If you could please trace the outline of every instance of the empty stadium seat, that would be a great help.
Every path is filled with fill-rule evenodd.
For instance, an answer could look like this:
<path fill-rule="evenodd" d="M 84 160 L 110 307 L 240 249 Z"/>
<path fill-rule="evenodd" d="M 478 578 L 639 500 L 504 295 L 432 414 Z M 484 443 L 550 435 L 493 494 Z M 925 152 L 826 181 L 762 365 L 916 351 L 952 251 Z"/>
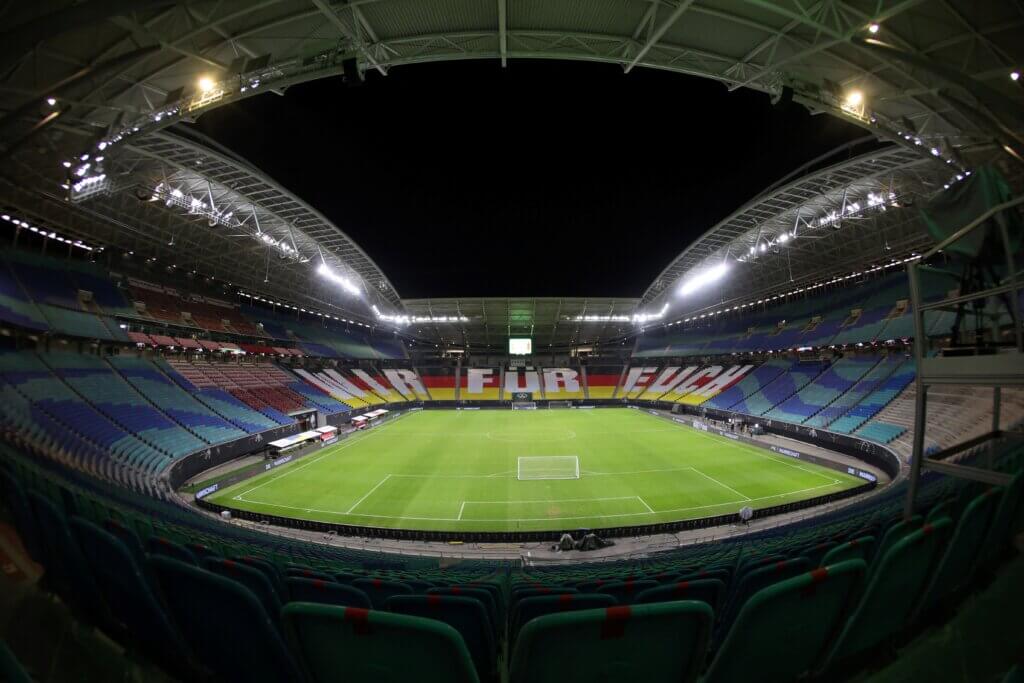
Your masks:
<path fill-rule="evenodd" d="M 202 563 L 202 567 L 207 570 L 233 580 L 249 589 L 262 604 L 269 617 L 276 623 L 279 618 L 282 601 L 281 596 L 266 575 L 258 569 L 243 563 L 232 560 L 215 557 L 206 557 Z"/>
<path fill-rule="evenodd" d="M 327 581 L 320 579 L 289 577 L 285 581 L 290 602 L 305 602 L 370 609 L 372 605 L 370 599 L 365 592 L 357 588 L 332 581 Z"/>
<path fill-rule="evenodd" d="M 533 619 L 524 625 L 516 640 L 510 668 L 510 683 L 569 683 L 602 680 L 672 681 L 684 683 L 695 680 L 706 653 L 712 618 L 711 608 L 704 602 L 676 602 L 623 606 L 550 614 Z"/>
<path fill-rule="evenodd" d="M 597 592 L 607 594 L 614 596 L 619 604 L 632 604 L 640 593 L 644 591 L 658 586 L 658 582 L 653 580 L 632 580 L 628 580 L 608 583 L 600 587 Z"/>
<path fill-rule="evenodd" d="M 947 516 L 908 534 L 893 545 L 879 561 L 879 566 L 872 574 L 859 602 L 831 649 L 825 667 L 839 666 L 852 658 L 861 656 L 884 642 L 889 642 L 892 637 L 908 625 L 908 621 L 921 599 L 937 558 L 944 549 L 952 524 Z"/>
<path fill-rule="evenodd" d="M 482 603 L 476 599 L 462 596 L 432 594 L 434 595 L 394 595 L 386 601 L 387 610 L 394 613 L 433 619 L 443 622 L 453 627 L 461 636 L 476 667 L 479 677 L 483 680 L 494 678 L 496 674 L 496 661 L 497 653 L 495 636 L 486 609 Z"/>
<path fill-rule="evenodd" d="M 144 567 L 121 540 L 105 530 L 84 519 L 73 517 L 70 521 L 71 528 L 109 612 L 125 627 L 131 640 L 139 644 L 149 656 L 157 658 L 163 665 L 175 668 L 189 658 L 186 646 L 166 615 L 162 606 L 150 587 Z"/>
<path fill-rule="evenodd" d="M 821 567 L 836 564 L 849 560 L 860 559 L 867 562 L 871 559 L 871 555 L 875 542 L 874 536 L 865 536 L 848 541 L 833 548 L 825 554 L 820 563 Z"/>
<path fill-rule="evenodd" d="M 726 586 L 720 579 L 698 579 L 673 582 L 646 589 L 637 596 L 634 602 L 638 604 L 684 600 L 693 600 L 707 603 L 715 611 L 717 611 L 726 593 Z"/>
<path fill-rule="evenodd" d="M 863 560 L 850 560 L 818 568 L 769 586 L 757 592 L 745 603 L 727 637 L 719 649 L 701 683 L 740 681 L 752 683 L 794 680 L 815 669 L 847 611 L 848 605 L 867 569 Z"/>
<path fill-rule="evenodd" d="M 342 607 L 304 603 L 290 603 L 283 608 L 282 615 L 291 648 L 301 662 L 310 680 L 319 683 L 335 681 L 379 681 L 383 683 L 400 683 L 411 679 L 421 683 L 477 683 L 479 679 L 468 650 L 459 633 L 449 625 L 436 620 L 351 607 Z"/>
<path fill-rule="evenodd" d="M 272 620 L 259 600 L 249 589 L 235 581 L 177 560 L 163 557 L 153 557 L 148 561 L 158 583 L 166 605 L 179 631 L 199 660 L 222 680 L 244 682 L 301 680 L 301 674 L 283 642 Z"/>
<path fill-rule="evenodd" d="M 352 581 L 352 586 L 361 590 L 366 593 L 375 609 L 385 609 L 387 599 L 395 595 L 411 594 L 413 591 L 411 587 L 404 583 L 376 578 L 361 578 Z"/>
<path fill-rule="evenodd" d="M 510 639 L 514 639 L 523 626 L 533 619 L 549 614 L 561 612 L 587 610 L 613 606 L 618 603 L 612 595 L 597 593 L 585 594 L 571 593 L 563 594 L 532 596 L 519 601 L 512 612 L 510 626 Z"/>

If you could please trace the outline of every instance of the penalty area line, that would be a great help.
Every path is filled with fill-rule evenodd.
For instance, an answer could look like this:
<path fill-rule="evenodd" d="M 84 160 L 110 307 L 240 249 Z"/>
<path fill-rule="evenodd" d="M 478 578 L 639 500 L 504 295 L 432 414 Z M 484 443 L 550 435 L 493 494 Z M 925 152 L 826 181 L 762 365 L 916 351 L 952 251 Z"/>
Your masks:
<path fill-rule="evenodd" d="M 388 474 L 369 491 L 352 505 L 344 514 L 352 514 L 352 511 L 382 485 L 390 479 L 392 475 Z"/>

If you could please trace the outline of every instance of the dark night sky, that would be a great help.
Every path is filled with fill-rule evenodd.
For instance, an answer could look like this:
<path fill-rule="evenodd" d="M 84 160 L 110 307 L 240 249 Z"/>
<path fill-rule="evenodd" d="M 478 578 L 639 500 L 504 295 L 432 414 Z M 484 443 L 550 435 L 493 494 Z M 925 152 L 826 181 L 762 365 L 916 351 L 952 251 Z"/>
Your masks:
<path fill-rule="evenodd" d="M 378 263 L 404 298 L 456 296 L 639 296 L 660 271 L 697 236 L 789 171 L 843 143 L 862 136 L 863 131 L 829 116 L 812 116 L 803 107 L 773 108 L 766 95 L 746 90 L 731 93 L 715 81 L 639 68 L 626 76 L 619 66 L 578 62 L 513 61 L 506 70 L 493 60 L 400 67 L 383 77 L 371 71 L 364 85 L 352 89 L 336 78 L 292 87 L 284 97 L 268 94 L 213 111 L 196 124 L 201 131 L 240 154 L 323 213 L 350 236 Z"/>

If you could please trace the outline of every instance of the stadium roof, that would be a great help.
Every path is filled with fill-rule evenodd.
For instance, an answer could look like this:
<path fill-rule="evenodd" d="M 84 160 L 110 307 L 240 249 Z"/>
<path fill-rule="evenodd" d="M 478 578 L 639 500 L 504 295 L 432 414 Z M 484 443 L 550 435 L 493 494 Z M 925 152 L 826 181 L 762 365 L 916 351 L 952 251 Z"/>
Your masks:
<path fill-rule="evenodd" d="M 639 301 L 645 315 L 663 308 L 671 292 L 723 256 L 743 257 L 717 298 L 730 301 L 737 292 L 774 291 L 846 269 L 871 252 L 916 248 L 924 234 L 898 206 L 929 196 L 974 164 L 995 159 L 1017 180 L 1024 147 L 1024 92 L 1012 76 L 1024 61 L 1024 12 L 1016 3 L 906 0 L 885 5 L 865 0 L 804 3 L 755 0 L 358 0 L 266 0 L 255 2 L 122 0 L 107 2 L 16 2 L 6 11 L 0 80 L 4 103 L 0 126 L 3 172 L 0 199 L 42 220 L 53 220 L 82 239 L 146 253 L 161 263 L 173 263 L 267 296 L 360 317 L 417 315 L 445 302 L 402 301 L 376 265 L 342 231 L 244 161 L 206 141 L 171 135 L 164 129 L 234 101 L 319 78 L 370 70 L 383 74 L 397 66 L 445 60 L 540 58 L 588 60 L 667 70 L 715 79 L 730 88 L 746 87 L 854 122 L 890 146 L 797 177 L 757 198 L 715 227 L 673 261 Z M 867 193 L 886 196 L 884 213 L 875 205 L 840 215 L 825 228 L 810 223 L 853 202 L 867 203 Z M 595 300 L 532 300 L 555 306 L 588 310 Z M 670 306 L 669 316 L 713 304 L 697 298 Z M 333 269 L 335 284 L 311 274 L 322 259 Z M 671 113 L 659 113 L 660 134 L 671 134 Z M 499 311 L 484 327 L 499 329 L 508 314 Z M 777 242 L 791 220 L 797 239 Z M 363 290 L 357 300 L 343 288 Z"/>

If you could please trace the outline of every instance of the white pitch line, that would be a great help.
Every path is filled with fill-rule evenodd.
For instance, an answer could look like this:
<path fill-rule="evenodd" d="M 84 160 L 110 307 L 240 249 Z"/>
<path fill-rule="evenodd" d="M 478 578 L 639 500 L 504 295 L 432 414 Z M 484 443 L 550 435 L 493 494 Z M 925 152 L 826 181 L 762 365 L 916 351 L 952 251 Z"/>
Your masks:
<path fill-rule="evenodd" d="M 622 500 L 633 499 L 638 496 L 624 496 L 620 497 L 585 498 L 567 499 L 552 499 L 530 500 L 515 500 L 493 501 L 464 501 L 464 504 L 521 504 L 544 503 L 578 502 L 601 501 Z"/>
<path fill-rule="evenodd" d="M 738 495 L 747 500 L 751 499 L 740 492 L 731 487 L 704 473 L 696 468 L 692 468 L 694 472 L 699 474 L 710 480 L 720 486 Z"/>
<path fill-rule="evenodd" d="M 353 510 L 367 498 L 382 485 L 391 478 L 392 475 L 388 474 L 376 485 L 362 497 L 357 501 L 347 510 L 345 514 L 351 514 Z"/>
<path fill-rule="evenodd" d="M 655 514 L 655 511 L 649 505 L 642 497 L 638 495 L 639 496 L 635 496 L 647 509 L 651 514 Z"/>
<path fill-rule="evenodd" d="M 462 518 L 466 502 L 467 501 L 463 501 L 460 507 L 460 509 L 458 515 L 458 519 L 461 520 Z"/>
<path fill-rule="evenodd" d="M 465 522 L 516 522 L 555 521 L 585 519 L 598 519 L 656 515 L 721 507 L 743 503 L 770 499 L 788 496 L 832 486 L 835 484 L 829 483 L 805 489 L 756 498 L 752 498 L 746 501 L 731 501 L 722 503 L 662 510 L 655 512 L 622 513 L 602 515 L 585 515 L 560 517 L 526 518 L 465 519 L 410 516 L 396 516 L 362 513 L 350 513 L 331 510 L 305 508 L 258 501 L 247 500 L 244 502 L 278 508 L 305 511 L 309 511 L 340 516 L 350 516 L 359 518 L 422 521 Z"/>

